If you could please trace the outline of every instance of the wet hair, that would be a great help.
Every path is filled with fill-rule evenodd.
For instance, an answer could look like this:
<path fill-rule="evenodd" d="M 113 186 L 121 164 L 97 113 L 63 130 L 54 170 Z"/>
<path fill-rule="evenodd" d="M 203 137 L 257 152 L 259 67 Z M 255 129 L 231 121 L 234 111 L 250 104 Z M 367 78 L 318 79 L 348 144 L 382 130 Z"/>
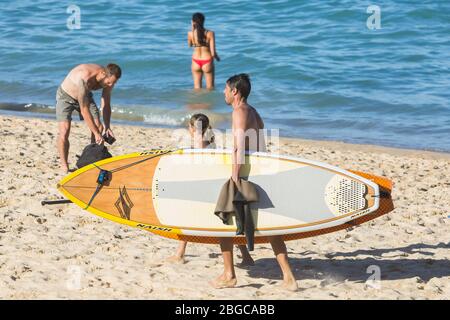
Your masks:
<path fill-rule="evenodd" d="M 243 73 L 241 74 L 235 75 L 229 78 L 226 82 L 231 89 L 231 90 L 236 89 L 240 93 L 243 98 L 247 99 L 250 93 L 251 89 L 251 87 L 250 78 L 248 74 Z"/>
<path fill-rule="evenodd" d="M 197 37 L 197 41 L 199 45 L 206 45 L 206 38 L 204 26 L 205 16 L 201 13 L 198 12 L 193 14 L 192 19 L 194 26 L 194 32 L 196 33 Z"/>
<path fill-rule="evenodd" d="M 192 115 L 189 122 L 190 125 L 195 128 L 196 127 L 196 123 L 200 122 L 202 133 L 202 135 L 206 141 L 207 141 L 211 144 L 214 143 L 215 137 L 213 131 L 212 133 L 212 128 L 210 125 L 209 118 L 205 115 L 201 113 L 197 113 L 197 114 Z"/>
<path fill-rule="evenodd" d="M 118 79 L 121 77 L 122 72 L 120 67 L 116 64 L 111 63 L 107 65 L 105 69 L 106 72 L 108 77 L 113 76 L 115 76 L 117 80 Z"/>

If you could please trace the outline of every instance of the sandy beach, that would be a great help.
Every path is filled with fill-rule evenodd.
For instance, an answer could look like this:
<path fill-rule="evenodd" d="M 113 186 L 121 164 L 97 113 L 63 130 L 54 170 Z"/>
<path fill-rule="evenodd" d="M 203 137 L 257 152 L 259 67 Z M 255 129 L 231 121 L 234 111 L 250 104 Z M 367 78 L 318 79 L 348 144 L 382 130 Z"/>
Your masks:
<path fill-rule="evenodd" d="M 238 280 L 237 288 L 217 290 L 210 287 L 207 282 L 221 273 L 222 261 L 218 245 L 188 244 L 186 264 L 168 264 L 163 260 L 173 253 L 178 243 L 141 230 L 118 224 L 95 216 L 72 204 L 41 207 L 40 200 L 61 198 L 55 186 L 62 177 L 56 152 L 57 123 L 53 120 L 0 116 L 0 295 L 0 299 L 266 299 L 448 299 L 450 295 L 450 218 L 450 154 L 331 142 L 281 138 L 278 152 L 324 162 L 344 168 L 363 171 L 387 177 L 394 182 L 393 197 L 395 210 L 384 216 L 349 230 L 296 241 L 287 242 L 290 259 L 299 287 L 298 292 L 287 292 L 280 288 L 281 274 L 269 244 L 257 245 L 252 255 L 256 262 L 255 266 L 236 269 Z M 113 121 L 113 128 L 118 141 L 109 148 L 113 156 L 152 148 L 174 147 L 173 130 L 130 126 L 115 126 Z M 70 159 L 73 166 L 76 156 L 90 140 L 85 123 L 72 123 Z M 380 272 L 381 282 L 366 282 L 375 271 Z"/>

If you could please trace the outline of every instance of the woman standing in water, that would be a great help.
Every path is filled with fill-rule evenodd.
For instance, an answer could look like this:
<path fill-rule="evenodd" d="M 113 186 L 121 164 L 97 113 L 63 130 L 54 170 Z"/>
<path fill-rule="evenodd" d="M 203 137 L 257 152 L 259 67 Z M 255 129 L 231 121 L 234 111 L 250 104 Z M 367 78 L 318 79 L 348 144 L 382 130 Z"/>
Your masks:
<path fill-rule="evenodd" d="M 201 13 L 194 13 L 192 19 L 192 30 L 188 32 L 188 44 L 190 47 L 194 47 L 192 58 L 192 64 L 191 69 L 194 82 L 194 88 L 197 89 L 202 88 L 202 76 L 205 75 L 206 89 L 214 89 L 214 59 L 221 61 L 216 51 L 215 44 L 215 35 L 213 31 L 204 29 L 205 16 Z"/>

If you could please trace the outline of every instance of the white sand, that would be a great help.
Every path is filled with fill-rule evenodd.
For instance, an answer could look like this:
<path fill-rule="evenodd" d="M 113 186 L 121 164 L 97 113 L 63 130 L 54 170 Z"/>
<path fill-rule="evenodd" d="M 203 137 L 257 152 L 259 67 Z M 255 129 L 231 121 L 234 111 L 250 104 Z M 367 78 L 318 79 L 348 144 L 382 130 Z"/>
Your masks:
<path fill-rule="evenodd" d="M 388 177 L 394 181 L 393 199 L 396 209 L 389 214 L 348 231 L 342 231 L 308 239 L 287 242 L 292 266 L 300 288 L 297 292 L 287 292 L 279 288 L 281 274 L 269 244 L 258 245 L 252 254 L 257 264 L 247 269 L 237 268 L 238 288 L 217 290 L 210 287 L 206 282 L 221 273 L 222 263 L 219 248 L 213 245 L 189 244 L 187 250 L 187 263 L 183 265 L 163 264 L 164 259 L 175 251 L 177 242 L 91 215 L 73 204 L 41 207 L 41 199 L 60 197 L 55 185 L 63 175 L 59 174 L 55 145 L 57 123 L 53 121 L 0 116 L 0 299 L 72 298 L 96 299 L 298 299 L 447 299 L 450 295 L 450 218 L 450 155 L 437 153 L 345 144 L 336 142 L 309 141 L 294 139 L 281 139 L 280 153 L 294 155 L 325 162 L 345 168 L 364 171 Z M 118 142 L 109 149 L 115 155 L 151 148 L 174 146 L 171 130 L 123 126 L 114 126 Z M 81 123 L 73 123 L 70 160 L 89 142 L 86 126 Z M 373 286 L 365 282 L 371 274 L 367 273 L 370 266 L 379 267 L 382 280 Z"/>

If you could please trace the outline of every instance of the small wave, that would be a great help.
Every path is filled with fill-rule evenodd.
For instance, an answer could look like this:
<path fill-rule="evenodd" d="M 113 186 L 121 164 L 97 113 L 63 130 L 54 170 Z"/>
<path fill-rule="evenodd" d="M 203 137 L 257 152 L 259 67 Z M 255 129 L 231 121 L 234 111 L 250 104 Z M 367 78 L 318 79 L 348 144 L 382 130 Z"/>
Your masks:
<path fill-rule="evenodd" d="M 149 124 L 158 125 L 179 126 L 181 126 L 186 120 L 184 117 L 180 119 L 181 118 L 176 118 L 172 117 L 169 115 L 144 115 L 144 122 Z"/>
<path fill-rule="evenodd" d="M 117 106 L 113 108 L 112 117 L 115 119 L 133 122 L 142 122 L 148 125 L 177 127 L 178 126 L 186 126 L 191 116 L 195 113 L 200 112 L 206 114 L 209 118 L 212 126 L 220 125 L 229 118 L 229 115 L 214 112 L 210 110 L 192 108 L 184 109 L 170 109 L 158 107 L 142 106 Z"/>
<path fill-rule="evenodd" d="M 45 113 L 54 113 L 55 111 L 55 107 L 51 105 L 32 103 L 21 104 L 19 103 L 0 103 L 0 110 L 3 110 L 19 112 L 24 112 Z"/>

